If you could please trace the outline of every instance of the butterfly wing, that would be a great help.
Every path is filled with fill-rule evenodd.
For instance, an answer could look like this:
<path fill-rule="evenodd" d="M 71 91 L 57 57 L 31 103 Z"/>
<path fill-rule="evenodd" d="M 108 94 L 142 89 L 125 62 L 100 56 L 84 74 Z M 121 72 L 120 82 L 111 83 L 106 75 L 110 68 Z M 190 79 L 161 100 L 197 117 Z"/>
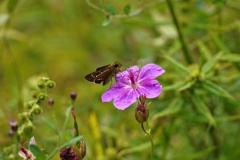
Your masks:
<path fill-rule="evenodd" d="M 96 71 L 89 74 L 85 76 L 85 79 L 88 81 L 93 82 L 99 84 L 102 82 L 103 82 L 103 86 L 104 85 L 108 84 L 111 80 L 113 76 L 114 77 L 119 71 L 120 73 L 120 69 L 122 65 L 120 62 L 116 62 L 113 64 L 107 65 L 97 68 Z"/>
<path fill-rule="evenodd" d="M 85 79 L 88 81 L 93 82 L 99 84 L 102 82 L 104 82 L 107 78 L 108 80 L 108 77 L 111 71 L 111 69 L 110 65 L 105 65 L 107 66 L 100 67 L 96 69 L 96 71 L 89 74 L 85 76 Z"/>

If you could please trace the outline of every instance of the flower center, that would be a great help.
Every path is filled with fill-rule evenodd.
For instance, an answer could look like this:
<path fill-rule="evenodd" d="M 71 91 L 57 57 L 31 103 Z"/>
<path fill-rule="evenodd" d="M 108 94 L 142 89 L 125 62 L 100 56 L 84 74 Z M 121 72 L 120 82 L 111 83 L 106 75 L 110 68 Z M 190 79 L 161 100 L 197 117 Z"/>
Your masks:
<path fill-rule="evenodd" d="M 138 84 L 136 82 L 134 73 L 130 70 L 129 71 L 129 78 L 131 82 L 131 85 L 130 85 L 133 89 L 137 89 L 138 88 Z"/>

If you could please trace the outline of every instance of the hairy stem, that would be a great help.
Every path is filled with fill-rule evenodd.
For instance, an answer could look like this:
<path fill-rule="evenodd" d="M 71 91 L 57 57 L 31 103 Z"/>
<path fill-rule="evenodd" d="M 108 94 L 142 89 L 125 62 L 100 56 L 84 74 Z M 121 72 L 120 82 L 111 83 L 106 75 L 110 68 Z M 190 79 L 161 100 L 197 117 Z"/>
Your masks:
<path fill-rule="evenodd" d="M 150 132 L 146 131 L 144 127 L 143 123 L 141 123 L 142 130 L 147 134 L 150 140 L 151 144 L 151 160 L 153 159 L 153 142 Z"/>

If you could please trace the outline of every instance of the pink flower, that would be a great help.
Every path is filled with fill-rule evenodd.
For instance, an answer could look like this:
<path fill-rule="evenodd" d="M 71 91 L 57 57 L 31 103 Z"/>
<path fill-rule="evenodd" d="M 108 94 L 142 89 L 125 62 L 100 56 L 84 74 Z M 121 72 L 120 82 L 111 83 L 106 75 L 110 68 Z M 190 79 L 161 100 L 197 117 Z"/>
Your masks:
<path fill-rule="evenodd" d="M 139 69 L 138 66 L 134 66 L 122 72 L 117 74 L 116 77 L 117 83 L 114 85 L 102 95 L 102 102 L 110 102 L 112 99 L 114 106 L 118 109 L 123 110 L 125 109 L 138 100 L 138 98 L 142 95 L 146 95 L 146 98 L 154 98 L 158 96 L 161 92 L 162 91 L 162 87 L 159 83 L 155 78 L 159 76 L 165 72 L 160 66 L 151 63 L 144 66 L 142 68 L 139 73 Z"/>
<path fill-rule="evenodd" d="M 19 153 L 18 151 L 19 156 L 23 158 L 25 160 L 35 160 L 36 158 L 32 153 L 30 150 L 24 148 L 24 145 L 28 142 L 24 142 L 26 143 L 23 143 L 21 147 Z M 34 145 L 36 145 L 35 139 L 36 138 L 32 137 L 29 144 Z"/>

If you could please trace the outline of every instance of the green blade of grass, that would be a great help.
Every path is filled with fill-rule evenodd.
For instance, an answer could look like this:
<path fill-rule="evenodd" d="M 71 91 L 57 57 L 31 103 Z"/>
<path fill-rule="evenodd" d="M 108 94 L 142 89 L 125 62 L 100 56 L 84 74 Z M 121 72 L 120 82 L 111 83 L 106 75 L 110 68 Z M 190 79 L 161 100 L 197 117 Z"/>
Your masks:
<path fill-rule="evenodd" d="M 162 111 L 158 113 L 153 116 L 152 120 L 155 120 L 164 116 L 166 116 L 177 113 L 181 108 L 183 104 L 184 101 L 180 98 L 178 98 L 180 97 L 176 98 Z"/>
<path fill-rule="evenodd" d="M 194 104 L 199 112 L 205 116 L 208 120 L 210 125 L 211 125 L 215 126 L 216 124 L 215 120 L 210 111 L 202 99 L 195 93 L 191 95 L 191 97 Z"/>
<path fill-rule="evenodd" d="M 169 56 L 164 56 L 171 64 L 181 75 L 186 76 L 190 74 L 191 73 L 188 69 L 188 68 L 183 65 L 182 64 L 178 62 L 174 59 Z"/>
<path fill-rule="evenodd" d="M 218 85 L 208 80 L 204 80 L 206 81 L 202 81 L 201 84 L 203 87 L 204 88 L 210 92 L 218 96 L 224 97 L 229 99 L 231 100 L 235 100 L 235 98 L 228 93 L 228 92 Z"/>
<path fill-rule="evenodd" d="M 60 148 L 65 148 L 74 144 L 78 142 L 82 139 L 83 139 L 83 136 L 78 136 L 76 137 L 75 137 L 70 140 L 62 145 Z"/>

